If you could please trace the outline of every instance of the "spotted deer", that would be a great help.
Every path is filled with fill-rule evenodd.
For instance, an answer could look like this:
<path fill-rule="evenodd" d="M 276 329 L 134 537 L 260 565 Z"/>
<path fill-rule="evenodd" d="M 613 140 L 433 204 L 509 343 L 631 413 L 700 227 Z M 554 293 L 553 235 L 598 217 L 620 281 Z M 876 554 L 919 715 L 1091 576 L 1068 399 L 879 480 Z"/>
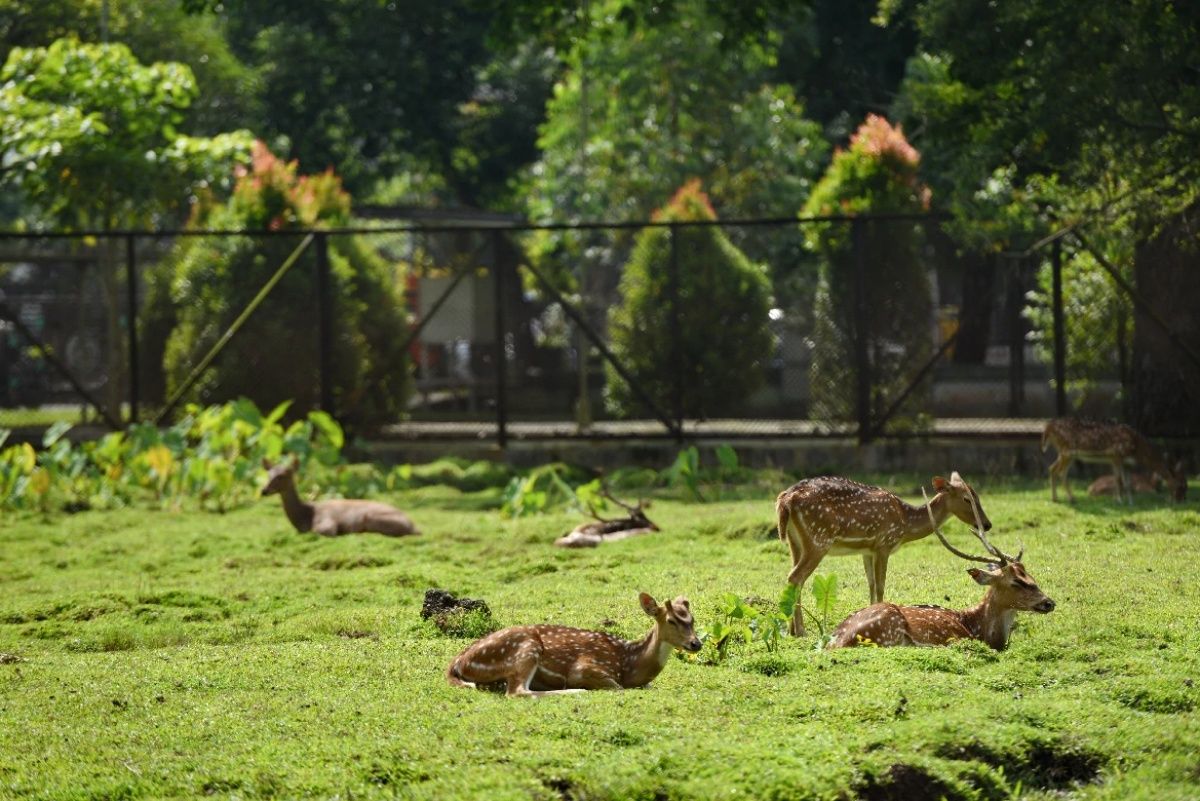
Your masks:
<path fill-rule="evenodd" d="M 991 529 L 991 523 L 982 511 L 977 493 L 954 471 L 949 481 L 939 476 L 932 479 L 935 495 L 924 507 L 911 506 L 889 491 L 839 477 L 824 477 L 802 480 L 780 494 L 777 500 L 778 536 L 789 545 L 793 565 L 787 580 L 800 589 L 825 556 L 861 555 L 872 602 L 882 602 L 884 595 L 888 559 L 901 545 L 929 536 L 936 526 L 952 514 L 970 526 L 979 516 L 986 531 Z M 801 636 L 806 632 L 798 603 L 789 628 L 793 635 Z"/>
<path fill-rule="evenodd" d="M 370 500 L 336 499 L 314 502 L 303 501 L 297 494 L 294 478 L 297 465 L 294 458 L 274 465 L 264 458 L 262 465 L 268 472 L 267 482 L 262 491 L 263 495 L 279 494 L 287 517 L 297 531 L 304 532 L 311 531 L 324 536 L 336 536 L 349 533 L 369 532 L 393 536 L 402 536 L 420 533 L 405 513 L 385 503 Z"/>
<path fill-rule="evenodd" d="M 554 625 L 536 625 L 511 627 L 489 634 L 467 647 L 449 666 L 446 675 L 451 686 L 468 687 L 505 682 L 507 695 L 537 697 L 602 689 L 627 689 L 645 686 L 660 674 L 674 648 L 696 653 L 702 647 L 695 633 L 688 600 L 681 596 L 660 606 L 650 594 L 641 593 L 639 598 L 643 611 L 655 621 L 654 628 L 640 641 L 626 641 L 606 633 Z"/>
<path fill-rule="evenodd" d="M 952 547 L 934 523 L 934 530 L 942 544 L 957 556 L 967 560 L 986 563 L 987 569 L 971 568 L 967 571 L 976 582 L 989 588 L 977 606 L 962 610 L 954 610 L 936 606 L 903 606 L 890 603 L 878 603 L 851 614 L 835 630 L 829 648 L 837 648 L 868 644 L 885 647 L 906 645 L 927 646 L 944 645 L 959 639 L 978 639 L 998 651 L 1007 647 L 1018 610 L 1049 614 L 1055 607 L 1055 602 L 1043 592 L 1021 563 L 1023 549 L 1014 557 L 1008 556 L 989 543 L 980 524 L 975 534 L 990 555 L 986 557 L 974 556 Z"/>
<path fill-rule="evenodd" d="M 1132 472 L 1127 475 L 1127 488 L 1136 494 L 1153 494 L 1161 491 L 1163 483 L 1161 479 L 1145 473 L 1137 472 Z M 1116 477 L 1111 474 L 1105 474 L 1095 479 L 1088 487 L 1087 491 L 1090 496 L 1098 497 L 1115 495 L 1117 488 Z"/>
<path fill-rule="evenodd" d="M 1059 418 L 1048 421 L 1043 431 L 1040 445 L 1044 453 L 1052 444 L 1057 452 L 1057 459 L 1048 467 L 1052 501 L 1057 501 L 1057 485 L 1060 481 L 1065 487 L 1069 503 L 1075 500 L 1066 474 L 1074 461 L 1110 463 L 1112 467 L 1118 503 L 1124 499 L 1133 504 L 1133 489 L 1128 478 L 1127 464 L 1141 465 L 1166 482 L 1172 501 L 1183 501 L 1186 495 L 1186 478 L 1181 461 L 1172 469 L 1156 449 L 1136 430 L 1125 424 L 1101 422 L 1074 418 Z"/>

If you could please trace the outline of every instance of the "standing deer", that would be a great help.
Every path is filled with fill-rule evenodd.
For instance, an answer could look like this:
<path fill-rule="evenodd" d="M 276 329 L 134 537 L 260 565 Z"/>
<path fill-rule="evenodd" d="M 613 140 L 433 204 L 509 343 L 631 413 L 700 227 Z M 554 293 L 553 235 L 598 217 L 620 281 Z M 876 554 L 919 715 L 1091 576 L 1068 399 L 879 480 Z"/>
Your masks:
<path fill-rule="evenodd" d="M 829 648 L 849 647 L 869 643 L 883 647 L 905 645 L 929 646 L 944 645 L 958 639 L 978 639 L 998 651 L 1007 647 L 1017 611 L 1052 612 L 1056 603 L 1042 591 L 1021 563 L 1023 550 L 1012 558 L 988 543 L 981 524 L 975 534 L 991 556 L 979 557 L 962 552 L 950 545 L 934 523 L 934 530 L 944 546 L 960 558 L 987 564 L 987 569 L 971 568 L 967 571 L 977 583 L 989 587 L 978 606 L 963 610 L 952 610 L 937 606 L 904 606 L 888 603 L 878 603 L 851 614 L 835 630 Z"/>
<path fill-rule="evenodd" d="M 992 525 L 983 512 L 976 492 L 954 471 L 948 481 L 940 476 L 932 479 L 935 495 L 924 507 L 913 507 L 886 490 L 838 477 L 825 477 L 802 480 L 780 494 L 777 500 L 778 536 L 789 544 L 793 566 L 787 580 L 800 589 L 825 556 L 861 555 L 873 603 L 883 601 L 888 561 L 891 554 L 904 544 L 928 536 L 934 529 L 931 523 L 939 524 L 952 514 L 969 525 L 978 519 L 982 528 L 989 531 Z M 789 628 L 793 635 L 801 636 L 806 632 L 798 603 Z"/>
<path fill-rule="evenodd" d="M 394 537 L 421 533 L 405 513 L 385 503 L 367 500 L 337 499 L 314 502 L 303 501 L 298 495 L 294 479 L 297 463 L 293 458 L 273 466 L 265 458 L 262 463 L 268 474 L 268 480 L 262 491 L 263 495 L 280 494 L 286 516 L 298 532 L 312 531 L 323 536 L 336 536 L 347 533 L 370 532 Z"/>
<path fill-rule="evenodd" d="M 554 625 L 515 626 L 494 632 L 468 646 L 449 666 L 446 676 L 451 686 L 464 687 L 505 682 L 507 695 L 536 697 L 601 689 L 626 689 L 645 686 L 660 673 L 674 648 L 695 652 L 701 650 L 687 599 L 681 596 L 660 606 L 650 594 L 641 593 L 639 598 L 643 611 L 655 620 L 654 628 L 641 641 L 626 641 L 606 633 Z"/>
<path fill-rule="evenodd" d="M 1052 444 L 1059 454 L 1048 470 L 1052 499 L 1057 502 L 1057 484 L 1061 481 L 1066 489 L 1068 501 L 1075 502 L 1066 473 L 1075 459 L 1085 462 L 1105 462 L 1111 464 L 1116 485 L 1116 496 L 1118 503 L 1124 498 L 1133 504 L 1133 490 L 1127 477 L 1126 464 L 1142 465 L 1167 483 L 1172 500 L 1181 501 L 1185 499 L 1187 483 L 1182 461 L 1172 469 L 1153 446 L 1133 428 L 1124 424 L 1099 422 L 1073 418 L 1056 418 L 1047 423 L 1042 434 L 1041 447 L 1044 453 Z"/>

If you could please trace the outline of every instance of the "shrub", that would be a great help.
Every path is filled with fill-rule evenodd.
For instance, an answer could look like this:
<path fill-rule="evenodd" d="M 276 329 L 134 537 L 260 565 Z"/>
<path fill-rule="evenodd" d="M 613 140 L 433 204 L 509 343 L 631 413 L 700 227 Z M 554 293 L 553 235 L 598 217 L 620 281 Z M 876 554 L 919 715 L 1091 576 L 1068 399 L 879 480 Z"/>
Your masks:
<path fill-rule="evenodd" d="M 162 357 L 168 393 L 173 392 L 298 244 L 298 237 L 184 237 L 170 256 L 170 275 L 150 283 L 144 333 L 171 328 Z M 408 325 L 400 294 L 386 264 L 353 236 L 329 237 L 331 284 L 334 305 L 333 362 L 336 407 L 340 416 L 353 423 L 368 424 L 394 418 L 403 412 L 408 386 L 408 366 L 401 346 Z M 319 387 L 315 273 L 309 254 L 289 271 L 192 390 L 185 400 L 222 400 L 243 395 L 266 407 L 293 399 L 292 413 L 301 415 L 317 404 Z M 251 169 L 240 176 L 228 203 L 200 202 L 193 208 L 191 227 L 242 230 L 283 230 L 344 225 L 349 219 L 350 201 L 333 172 L 298 177 L 296 162 L 284 163 L 256 142 Z"/>
<path fill-rule="evenodd" d="M 702 417 L 731 411 L 763 382 L 764 362 L 771 354 L 772 338 L 767 326 L 770 288 L 765 272 L 736 248 L 718 227 L 676 227 L 675 232 L 678 275 L 678 309 L 673 312 L 671 293 L 671 230 L 663 227 L 649 228 L 640 233 L 620 283 L 621 303 L 610 311 L 609 322 L 613 353 L 658 406 L 667 413 L 674 412 L 677 374 L 682 371 L 682 413 L 689 417 Z M 655 221 L 676 222 L 716 220 L 716 214 L 696 180 L 683 186 L 664 208 L 654 214 Z M 618 415 L 646 414 L 639 398 L 609 364 L 606 389 L 608 406 Z M 673 313 L 677 312 L 680 343 L 674 343 Z"/>
<path fill-rule="evenodd" d="M 910 221 L 867 222 L 863 240 L 865 270 L 866 343 L 873 390 L 872 410 L 877 416 L 904 387 L 912 373 L 931 356 L 932 300 L 928 276 L 919 256 L 921 238 L 918 226 Z M 816 301 L 811 393 L 816 416 L 854 420 L 856 413 L 855 257 L 850 224 L 830 223 L 810 226 L 807 245 L 821 260 Z M 803 209 L 803 215 L 890 213 L 920 213 L 928 204 L 927 191 L 917 179 L 918 154 L 905 139 L 901 130 L 877 115 L 870 115 L 851 140 L 849 150 L 839 151 Z M 922 403 L 921 393 L 915 391 L 905 406 L 918 409 Z"/>

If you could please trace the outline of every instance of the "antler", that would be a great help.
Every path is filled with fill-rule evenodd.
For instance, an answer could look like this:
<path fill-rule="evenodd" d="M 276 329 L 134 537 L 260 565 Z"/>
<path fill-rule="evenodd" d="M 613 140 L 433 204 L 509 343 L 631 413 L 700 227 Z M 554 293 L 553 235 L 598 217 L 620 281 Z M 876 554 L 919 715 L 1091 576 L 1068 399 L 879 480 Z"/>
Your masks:
<path fill-rule="evenodd" d="M 925 507 L 929 516 L 934 532 L 943 545 L 950 551 L 957 556 L 964 559 L 988 564 L 992 564 L 994 560 L 990 558 L 978 557 L 959 550 L 950 544 L 942 534 L 938 525 L 935 520 L 929 500 L 924 488 L 922 486 L 922 493 L 926 503 Z M 978 531 L 982 532 L 981 524 Z M 987 541 L 983 540 L 986 547 Z M 988 550 L 991 551 L 990 545 Z"/>
<path fill-rule="evenodd" d="M 1020 555 L 1023 554 L 1023 546 L 1016 559 L 1004 553 L 994 546 L 987 540 L 982 523 L 980 510 L 973 493 L 970 493 L 969 499 L 976 522 L 976 535 L 980 540 L 987 550 L 1001 560 L 1001 565 L 1011 562 L 1020 561 Z"/>
<path fill-rule="evenodd" d="M 643 512 L 644 503 L 640 498 L 636 506 L 631 506 L 615 497 L 608 488 L 607 483 L 601 480 L 601 496 L 626 510 L 629 514 L 633 515 Z"/>

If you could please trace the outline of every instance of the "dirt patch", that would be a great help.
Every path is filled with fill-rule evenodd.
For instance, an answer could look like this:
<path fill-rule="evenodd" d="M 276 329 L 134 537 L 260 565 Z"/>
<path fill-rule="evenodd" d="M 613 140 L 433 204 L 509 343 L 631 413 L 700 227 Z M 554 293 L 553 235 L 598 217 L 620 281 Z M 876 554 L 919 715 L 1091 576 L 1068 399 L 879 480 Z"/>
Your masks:
<path fill-rule="evenodd" d="M 896 762 L 881 774 L 870 778 L 855 788 L 857 793 L 856 798 L 862 801 L 919 801 L 945 799 L 949 801 L 963 797 L 954 787 L 919 767 Z"/>
<path fill-rule="evenodd" d="M 496 625 L 486 602 L 480 599 L 458 598 L 446 590 L 432 588 L 426 590 L 421 611 L 422 619 L 430 621 L 442 632 L 448 636 L 474 638 L 482 637 L 496 629 Z"/>
<path fill-rule="evenodd" d="M 13 664 L 25 661 L 23 658 L 15 654 L 5 653 L 0 652 L 0 664 Z"/>
<path fill-rule="evenodd" d="M 1003 769 L 1005 777 L 1012 783 L 1020 782 L 1022 786 L 1054 791 L 1066 789 L 1095 781 L 1105 762 L 1101 755 L 1061 741 L 1045 741 L 1031 743 L 1025 752 L 1011 753 L 999 750 L 977 741 L 969 742 L 944 746 L 935 753 L 940 757 L 960 761 L 975 761 Z"/>

